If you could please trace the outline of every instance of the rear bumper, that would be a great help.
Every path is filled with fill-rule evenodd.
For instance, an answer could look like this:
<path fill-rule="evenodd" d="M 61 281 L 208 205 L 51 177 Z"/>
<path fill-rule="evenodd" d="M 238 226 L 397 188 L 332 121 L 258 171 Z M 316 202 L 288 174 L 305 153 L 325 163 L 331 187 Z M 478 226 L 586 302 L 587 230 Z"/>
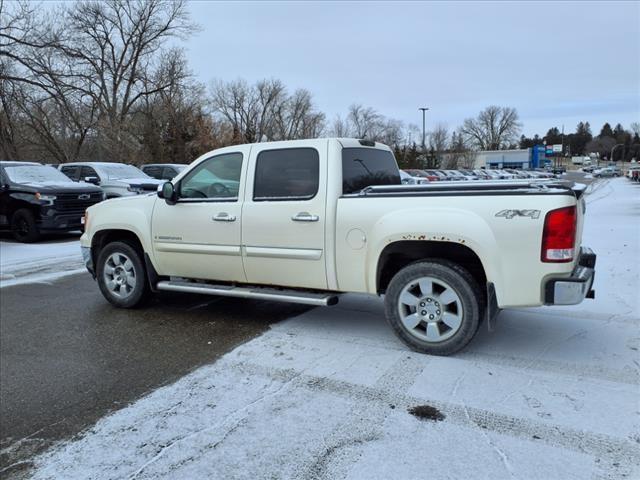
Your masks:
<path fill-rule="evenodd" d="M 595 293 L 592 289 L 595 272 L 596 255 L 590 248 L 582 247 L 580 253 L 578 264 L 569 277 L 552 278 L 548 280 L 545 286 L 545 305 L 573 305 L 581 303 L 586 298 L 595 298 Z"/>

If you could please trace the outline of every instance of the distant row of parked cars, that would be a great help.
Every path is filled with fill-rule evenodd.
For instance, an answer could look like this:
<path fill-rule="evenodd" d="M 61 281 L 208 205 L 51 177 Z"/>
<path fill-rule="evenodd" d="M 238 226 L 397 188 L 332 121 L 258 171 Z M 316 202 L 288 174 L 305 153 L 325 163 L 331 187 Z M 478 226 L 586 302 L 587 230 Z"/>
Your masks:
<path fill-rule="evenodd" d="M 526 179 L 534 179 L 555 178 L 556 176 L 553 172 L 545 170 L 530 170 L 510 169 L 454 169 L 443 170 L 439 169 L 435 170 L 409 169 L 401 170 L 402 184 L 423 184 L 438 181 L 462 181 L 485 180 Z"/>
<path fill-rule="evenodd" d="M 22 162 L 0 161 L 0 230 L 10 230 L 16 240 L 23 242 L 33 242 L 38 240 L 42 234 L 47 233 L 71 231 L 82 229 L 83 214 L 88 207 L 105 199 L 136 195 L 157 191 L 159 185 L 175 177 L 187 165 L 169 164 L 147 164 L 140 169 L 131 165 L 109 162 L 82 162 L 57 165 L 45 165 L 35 162 Z"/>

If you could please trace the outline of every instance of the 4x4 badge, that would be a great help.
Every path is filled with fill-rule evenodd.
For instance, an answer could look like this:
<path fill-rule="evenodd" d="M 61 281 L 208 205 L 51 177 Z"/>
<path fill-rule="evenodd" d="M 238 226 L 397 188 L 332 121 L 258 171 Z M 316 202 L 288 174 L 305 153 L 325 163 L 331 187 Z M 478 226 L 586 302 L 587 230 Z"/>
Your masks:
<path fill-rule="evenodd" d="M 509 219 L 511 219 L 517 216 L 524 217 L 528 217 L 532 219 L 536 219 L 539 218 L 541 211 L 539 210 L 522 210 L 513 209 L 509 210 L 503 210 L 497 213 L 494 217 L 503 217 Z"/>

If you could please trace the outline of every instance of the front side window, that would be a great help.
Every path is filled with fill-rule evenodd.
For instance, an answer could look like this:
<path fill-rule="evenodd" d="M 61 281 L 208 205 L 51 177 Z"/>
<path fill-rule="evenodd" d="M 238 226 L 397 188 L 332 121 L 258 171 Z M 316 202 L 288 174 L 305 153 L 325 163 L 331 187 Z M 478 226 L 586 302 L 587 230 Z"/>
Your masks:
<path fill-rule="evenodd" d="M 241 153 L 230 153 L 216 156 L 208 159 L 201 163 L 185 176 L 180 183 L 180 198 L 191 199 L 214 199 L 237 200 L 239 189 L 243 156 Z"/>
<path fill-rule="evenodd" d="M 91 167 L 87 166 L 83 166 L 81 172 L 81 180 L 83 180 L 88 177 L 92 177 L 100 179 L 96 171 Z"/>
<path fill-rule="evenodd" d="M 401 182 L 399 170 L 394 157 L 391 151 L 368 148 L 343 148 L 342 153 L 343 187 L 343 194 L 348 194 L 355 193 L 369 186 L 380 185 L 401 185 Z"/>
<path fill-rule="evenodd" d="M 254 201 L 308 200 L 314 197 L 318 191 L 319 183 L 319 155 L 316 149 L 308 148 L 293 148 L 291 149 L 267 150 L 259 153 L 257 157 L 254 186 Z"/>

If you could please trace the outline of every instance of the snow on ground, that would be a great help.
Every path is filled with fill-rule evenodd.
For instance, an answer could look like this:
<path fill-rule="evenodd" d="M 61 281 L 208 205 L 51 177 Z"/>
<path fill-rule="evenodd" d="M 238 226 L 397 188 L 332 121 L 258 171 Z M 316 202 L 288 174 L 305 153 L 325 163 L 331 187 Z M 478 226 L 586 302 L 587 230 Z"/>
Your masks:
<path fill-rule="evenodd" d="M 35 479 L 138 478 L 288 478 L 411 479 L 415 478 L 538 479 L 640 478 L 640 377 L 639 236 L 640 187 L 620 178 L 591 188 L 583 242 L 597 252 L 596 299 L 573 307 L 552 307 L 503 311 L 496 332 L 481 332 L 468 349 L 454 357 L 431 357 L 410 352 L 393 336 L 384 319 L 381 300 L 349 294 L 335 308 L 319 308 L 282 323 L 222 358 L 102 419 L 81 438 L 58 446 L 36 460 Z M 421 404 L 436 408 L 445 418 L 418 418 L 407 411 Z"/>
<path fill-rule="evenodd" d="M 49 281 L 62 276 L 85 271 L 78 240 L 55 242 L 50 241 L 41 243 L 25 244 L 2 240 L 0 244 L 0 288 L 16 284 Z"/>

